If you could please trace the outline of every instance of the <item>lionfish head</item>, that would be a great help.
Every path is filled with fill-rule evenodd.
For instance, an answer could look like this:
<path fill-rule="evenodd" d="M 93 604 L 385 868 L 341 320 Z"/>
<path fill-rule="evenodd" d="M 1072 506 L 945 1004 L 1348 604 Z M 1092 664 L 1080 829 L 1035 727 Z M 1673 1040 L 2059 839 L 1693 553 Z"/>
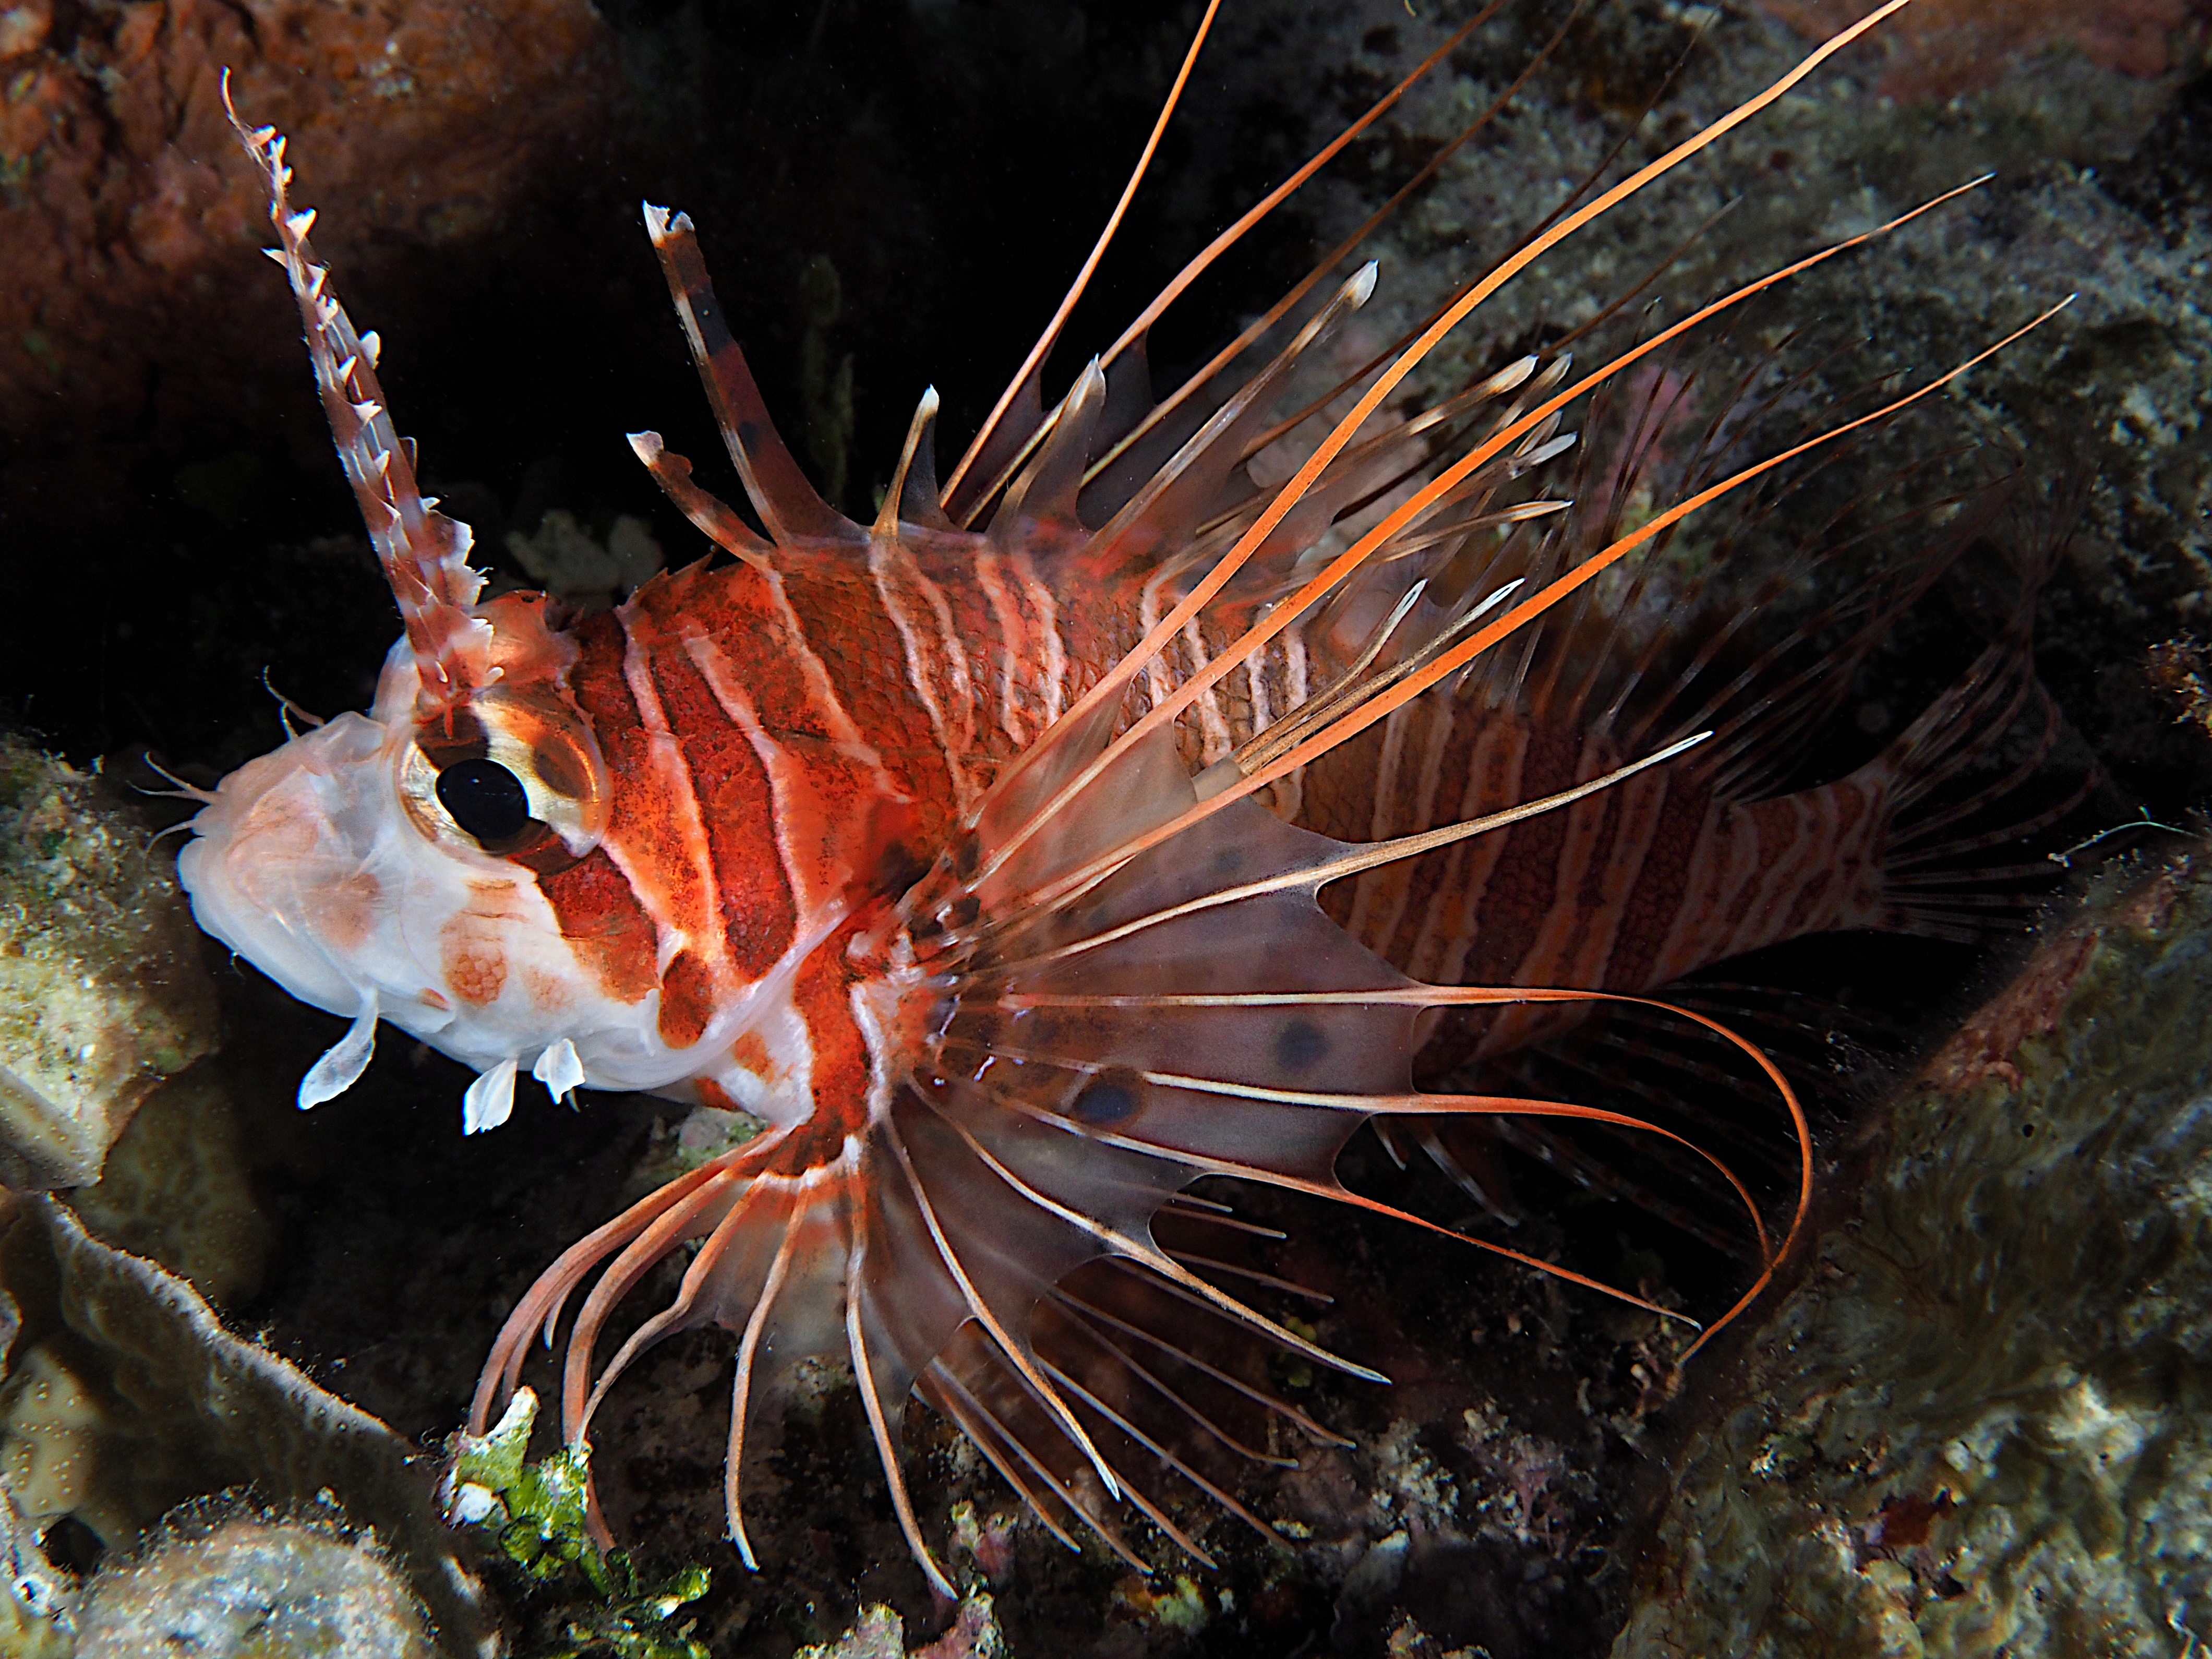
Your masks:
<path fill-rule="evenodd" d="M 490 1074 L 514 1057 L 537 1055 L 543 1071 L 574 1087 L 578 1060 L 547 1049 L 620 1044 L 637 1019 L 635 1008 L 605 996 L 599 975 L 578 958 L 535 878 L 574 867 L 594 849 L 606 825 L 606 772 L 588 725 L 566 696 L 560 673 L 574 648 L 543 624 L 541 599 L 514 595 L 447 618 L 467 625 L 485 683 L 469 684 L 425 664 L 410 629 L 388 655 L 371 712 L 341 714 L 228 775 L 197 818 L 178 866 L 200 925 L 303 1001 L 356 1019 L 362 1041 L 341 1044 L 301 1086 L 303 1105 L 337 1094 L 360 1073 L 377 1014 Z M 472 1100 L 470 1127 L 484 1125 Z"/>
<path fill-rule="evenodd" d="M 607 773 L 590 726 L 564 689 L 574 645 L 545 624 L 542 598 L 509 594 L 483 606 L 418 595 L 412 606 L 401 589 L 408 629 L 386 657 L 373 708 L 316 725 L 228 775 L 195 819 L 178 868 L 200 926 L 302 1000 L 354 1020 L 353 1028 L 301 1085 L 301 1104 L 312 1105 L 346 1089 L 367 1064 L 379 1015 L 479 1069 L 467 1103 L 467 1127 L 485 1127 L 505 1118 L 518 1060 L 530 1063 L 557 1094 L 585 1080 L 580 1054 L 636 1048 L 638 1010 L 606 994 L 603 977 L 564 935 L 538 878 L 573 869 L 598 847 L 608 818 Z M 441 522 L 459 568 L 465 528 Z"/>
<path fill-rule="evenodd" d="M 483 577 L 467 565 L 471 532 L 416 491 L 411 446 L 394 435 L 375 377 L 377 337 L 355 331 L 306 242 L 313 215 L 285 208 L 283 139 L 264 130 L 247 137 L 269 171 L 284 263 L 299 301 L 325 410 L 397 602 L 405 632 L 386 659 L 373 708 L 319 723 L 228 776 L 195 818 L 178 867 L 199 925 L 304 1001 L 351 1018 L 353 1026 L 301 1084 L 302 1106 L 343 1092 L 366 1067 L 379 1015 L 480 1070 L 465 1109 L 471 1130 L 505 1120 L 519 1062 L 561 1095 L 586 1080 L 583 1055 L 599 1054 L 613 1067 L 651 1044 L 635 999 L 610 996 L 604 973 L 565 936 L 538 880 L 574 867 L 595 850 L 608 824 L 607 771 L 589 725 L 565 688 L 576 647 L 548 622 L 542 597 L 514 593 L 477 604 Z"/>

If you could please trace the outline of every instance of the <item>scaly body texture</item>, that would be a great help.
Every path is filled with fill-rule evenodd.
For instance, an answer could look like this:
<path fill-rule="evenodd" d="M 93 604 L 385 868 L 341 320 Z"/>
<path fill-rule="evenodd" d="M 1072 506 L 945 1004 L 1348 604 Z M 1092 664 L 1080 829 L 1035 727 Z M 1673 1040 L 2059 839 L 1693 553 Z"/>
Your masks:
<path fill-rule="evenodd" d="M 631 443 L 676 505 L 730 557 L 653 579 L 611 614 L 576 617 L 534 593 L 480 601 L 466 532 L 422 497 L 374 374 L 379 348 L 337 306 L 272 131 L 240 132 L 262 167 L 331 426 L 405 623 L 369 714 L 338 717 L 225 780 L 179 865 L 201 922 L 298 994 L 354 1022 L 301 1085 L 306 1106 L 350 1085 L 385 1018 L 474 1066 L 464 1127 L 503 1123 L 524 1066 L 552 1092 L 629 1088 L 757 1112 L 766 1130 L 644 1200 L 564 1254 L 515 1311 L 485 1368 L 471 1425 L 479 1431 L 515 1387 L 527 1344 L 588 1284 L 566 1351 L 563 1432 L 581 1443 L 603 1394 L 641 1349 L 678 1328 L 718 1322 L 736 1338 L 726 1495 L 732 1537 L 748 1560 L 743 1475 L 780 1393 L 807 1359 L 848 1358 L 915 1557 L 945 1586 L 899 1475 L 896 1427 L 910 1395 L 955 1421 L 1056 1531 L 1086 1522 L 1117 1550 L 1116 1498 L 1198 1551 L 1161 1500 L 1182 1482 L 1242 1515 L 1223 1456 L 1260 1455 L 1272 1431 L 1328 1432 L 1222 1358 L 1257 1339 L 1368 1376 L 1220 1289 L 1187 1238 L 1234 1222 L 1190 1184 L 1231 1176 L 1400 1215 L 1337 1182 L 1336 1154 L 1362 1122 L 1391 1121 L 1454 1166 L 1437 1126 L 1570 1118 L 1650 1136 L 1698 1169 L 1773 1261 L 1759 1203 L 1729 1169 L 1669 1130 L 1593 1104 L 1417 1090 L 1459 1060 L 1505 1054 L 1596 1000 L 1628 1000 L 1731 952 L 1825 928 L 1952 926 L 1941 872 L 1983 799 L 1932 805 L 1976 737 L 2035 704 L 2019 624 L 1888 750 L 1842 781 L 1778 795 L 1790 742 L 1824 705 L 1819 678 L 1715 670 L 1719 644 L 1666 661 L 1585 607 L 1591 579 L 1834 432 L 1743 468 L 1628 529 L 1571 512 L 1554 481 L 1567 406 L 1778 272 L 1571 382 L 1566 358 L 1523 358 L 1415 413 L 1389 401 L 1442 335 L 1528 262 L 1784 92 L 1849 37 L 1839 36 L 1765 94 L 1533 237 L 1393 353 L 1346 377 L 1321 349 L 1374 288 L 1341 248 L 1182 389 L 1154 400 L 1143 333 L 1217 245 L 1048 411 L 1039 376 L 1065 307 L 944 489 L 934 476 L 934 394 L 924 397 L 880 515 L 863 527 L 827 507 L 784 449 L 719 310 L 689 220 L 649 207 L 646 220 L 758 528 L 706 492 L 651 432 Z M 598 1362 L 611 1314 L 649 1270 L 692 1245 L 677 1294 Z M 1795 1122 L 1798 1214 L 1812 1168 L 1794 1097 L 1763 1054 L 1698 1016 L 1774 1086 Z M 1858 607 L 1861 647 L 1895 608 L 1878 586 Z"/>

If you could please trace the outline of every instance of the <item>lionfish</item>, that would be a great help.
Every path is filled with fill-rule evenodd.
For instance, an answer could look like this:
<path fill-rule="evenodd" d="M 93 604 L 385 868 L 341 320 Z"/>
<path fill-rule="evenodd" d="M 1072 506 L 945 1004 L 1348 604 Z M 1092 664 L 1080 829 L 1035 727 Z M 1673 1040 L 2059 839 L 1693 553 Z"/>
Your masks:
<path fill-rule="evenodd" d="M 1349 242 L 1170 397 L 1152 396 L 1146 334 L 1191 279 L 1497 9 L 1487 9 L 1205 252 L 1047 410 L 1042 367 L 1114 227 L 945 482 L 933 461 L 934 392 L 923 395 L 878 516 L 859 525 L 824 503 L 779 437 L 713 291 L 690 218 L 647 204 L 645 222 L 756 525 L 706 491 L 652 431 L 629 441 L 666 495 L 723 555 L 647 580 L 614 611 L 580 615 L 534 592 L 483 599 L 467 526 L 435 511 L 379 389 L 379 339 L 349 320 L 290 200 L 283 138 L 231 119 L 261 170 L 329 426 L 404 621 L 368 714 L 343 713 L 231 774 L 196 816 L 179 867 L 200 925 L 301 999 L 352 1022 L 299 1085 L 302 1108 L 339 1095 L 363 1073 L 381 1019 L 471 1066 L 463 1131 L 504 1124 L 524 1067 L 555 1097 L 615 1089 L 755 1114 L 763 1129 L 639 1201 L 563 1253 L 514 1310 L 483 1367 L 470 1425 L 481 1434 L 580 1291 L 560 1389 L 563 1435 L 581 1445 L 608 1389 L 645 1348 L 677 1331 L 718 1324 L 736 1336 L 726 1476 L 728 1535 L 750 1566 L 744 1477 L 799 1367 L 848 1360 L 900 1525 L 924 1574 L 949 1595 L 901 1473 L 901 1419 L 911 1396 L 948 1417 L 1063 1542 L 1085 1525 L 1136 1563 L 1115 1522 L 1122 1500 L 1203 1560 L 1166 1505 L 1178 1481 L 1249 1520 L 1218 1455 L 1264 1456 L 1267 1431 L 1328 1431 L 1220 1358 L 1242 1340 L 1382 1381 L 1224 1289 L 1190 1236 L 1242 1224 L 1193 1184 L 1222 1176 L 1329 1200 L 1462 1239 L 1340 1182 L 1338 1154 L 1370 1121 L 1449 1157 L 1437 1126 L 1569 1119 L 1654 1137 L 1748 1211 L 1764 1286 L 1801 1225 L 1814 1172 L 1805 1116 L 1761 1048 L 1694 1008 L 1678 1012 L 1755 1066 L 1792 1123 L 1794 1213 L 1778 1244 L 1729 1166 L 1663 1124 L 1587 1103 L 1415 1088 L 1413 1062 L 1447 1012 L 1477 1011 L 1458 1048 L 1499 1054 L 1594 1001 L 1650 1006 L 1654 988 L 1743 950 L 1826 929 L 1945 927 L 1942 871 L 1966 842 L 1936 788 L 2027 697 L 2017 640 L 2001 643 L 1881 754 L 1837 783 L 1776 794 L 1771 753 L 1790 710 L 1634 718 L 1529 666 L 1545 630 L 1594 580 L 1709 502 L 1945 383 L 1966 366 L 1546 563 L 1567 502 L 1543 489 L 1565 410 L 1699 324 L 1866 237 L 1822 250 L 1706 306 L 1588 374 L 1527 356 L 1413 413 L 1390 407 L 1410 374 L 1487 295 L 1566 238 L 1772 103 L 1906 0 L 1891 0 L 1740 106 L 1530 236 L 1382 360 L 1344 377 L 1323 349 L 1374 291 Z M 681 1284 L 600 1363 L 610 1316 L 658 1265 L 678 1258 Z M 1666 1310 L 1488 1238 L 1465 1244 L 1663 1313 Z"/>

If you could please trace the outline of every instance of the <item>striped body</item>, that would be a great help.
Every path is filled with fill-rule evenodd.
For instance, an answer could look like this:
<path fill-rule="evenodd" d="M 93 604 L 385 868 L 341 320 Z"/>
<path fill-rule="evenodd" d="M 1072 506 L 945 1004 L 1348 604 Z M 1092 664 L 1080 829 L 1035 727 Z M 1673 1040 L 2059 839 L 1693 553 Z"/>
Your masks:
<path fill-rule="evenodd" d="M 669 1049 L 692 1051 L 691 1078 L 708 1100 L 739 1100 L 781 1121 L 794 1109 L 772 1098 L 830 1051 L 859 1068 L 866 1053 L 850 1014 L 851 975 L 817 965 L 795 995 L 806 1047 L 751 1030 L 720 1055 L 698 1050 L 702 1035 L 836 906 L 848 936 L 944 844 L 1009 761 L 1064 712 L 1165 608 L 1147 573 L 1091 573 L 1065 561 L 999 555 L 980 538 L 946 538 L 922 554 L 891 542 L 677 573 L 651 583 L 620 610 L 580 625 L 568 684 L 606 759 L 616 809 L 602 846 L 580 864 L 540 879 L 564 934 L 591 957 L 606 996 L 639 1001 L 658 988 L 657 1034 Z M 1687 763 L 1676 763 L 1532 822 L 1352 878 L 1324 900 L 1332 915 L 1378 955 L 1422 980 L 1644 991 L 1728 956 L 1805 933 L 1879 923 L 1882 798 L 1878 775 L 1749 804 L 1721 799 Z M 1476 817 L 1583 781 L 1620 764 L 1603 735 L 1540 726 L 1521 711 L 1431 694 L 1278 787 L 1274 804 L 1291 820 L 1345 842 L 1377 841 Z M 1194 772 L 1216 762 L 1345 667 L 1344 644 L 1295 624 L 1204 696 L 1183 729 L 1184 758 Z M 1200 665 L 1238 619 L 1194 625 L 1130 696 L 1129 717 Z M 1563 1016 L 1521 1011 L 1492 1016 L 1481 1052 L 1503 1053 Z M 1427 1070 L 1461 1055 L 1447 1037 L 1429 1054 Z M 865 1099 L 866 1088 L 821 1089 L 813 1099 Z"/>

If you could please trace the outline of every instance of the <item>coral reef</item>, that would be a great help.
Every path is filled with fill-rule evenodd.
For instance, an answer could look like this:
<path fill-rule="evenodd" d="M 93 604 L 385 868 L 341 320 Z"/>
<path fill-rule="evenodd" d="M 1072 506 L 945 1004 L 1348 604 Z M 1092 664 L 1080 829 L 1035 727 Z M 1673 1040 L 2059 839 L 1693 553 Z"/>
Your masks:
<path fill-rule="evenodd" d="M 17 1189 L 83 1185 L 96 1179 L 109 1147 L 150 1090 L 216 1047 L 215 1005 L 201 961 L 201 944 L 170 873 L 146 848 L 147 832 L 137 817 L 105 799 L 100 783 L 11 737 L 0 736 L 0 1181 Z"/>
<path fill-rule="evenodd" d="M 48 1559 L 35 1534 L 14 1512 L 3 1487 L 0 1487 L 0 1566 L 8 1573 L 4 1592 L 0 1590 L 0 1652 L 11 1659 L 70 1659 L 75 1645 L 76 1593 L 74 1575 Z"/>
<path fill-rule="evenodd" d="M 2201 844 L 2100 902 L 2045 942 L 2014 981 L 1940 1050 L 1857 1149 L 1866 1173 L 1854 1211 L 1826 1232 L 1795 1290 L 1748 1334 L 1713 1420 L 1687 1446 L 1614 1659 L 1679 1654 L 1887 1656 L 1954 1653 L 2169 1655 L 2203 1644 L 2212 1632 L 2212 1448 L 2204 1390 L 2212 1335 L 2212 865 Z"/>
<path fill-rule="evenodd" d="M 417 1473 L 410 1448 L 375 1419 L 327 1394 L 278 1357 L 226 1331 L 195 1291 L 155 1265 L 100 1243 L 53 1200 L 21 1200 L 0 1243 L 0 1283 L 20 1316 L 0 1403 L 0 1482 L 24 1526 L 48 1534 L 64 1521 L 110 1551 L 127 1551 L 167 1512 L 209 1494 L 241 1487 L 283 1511 L 333 1509 L 356 1525 L 373 1525 L 402 1564 L 413 1593 L 429 1607 L 447 1650 L 471 1653 L 493 1623 L 475 1581 L 429 1502 L 428 1472 Z"/>
<path fill-rule="evenodd" d="M 260 672 L 321 713 L 365 702 L 392 628 L 387 596 L 335 477 L 282 291 L 252 256 L 259 208 L 216 114 L 214 66 L 232 64 L 248 118 L 292 132 L 319 237 L 372 325 L 385 328 L 394 403 L 487 561 L 601 604 L 629 581 L 644 538 L 680 563 L 698 541 L 635 475 L 623 427 L 698 419 L 684 351 L 635 227 L 641 191 L 690 209 L 771 403 L 852 506 L 880 488 L 915 392 L 945 387 L 948 433 L 973 422 L 1050 308 L 1115 191 L 1180 45 L 1175 9 L 1125 0 L 763 8 L 0 3 L 0 512 L 11 544 L 57 550 L 14 609 L 6 691 L 74 757 L 151 743 L 197 782 L 273 739 Z M 1778 1324 L 1751 1375 L 1788 1385 L 1790 1334 L 1879 1364 L 2019 1364 L 2019 1412 L 1968 1378 L 1929 1408 L 1960 1425 L 1911 1445 L 1828 1441 L 1838 1417 L 1920 1409 L 1869 1372 L 1783 1411 L 1701 1362 L 1681 1399 L 1656 1387 L 1680 1340 L 1648 1320 L 1272 1198 L 1219 1193 L 1305 1242 L 1255 1268 L 1335 1298 L 1291 1304 L 1327 1343 L 1388 1370 L 1389 1390 L 1284 1366 L 1271 1380 L 1349 1443 L 1288 1446 L 1241 1494 L 1274 1538 L 1217 1521 L 1209 1573 L 1138 1529 L 1152 1575 L 1070 1553 L 1024 1518 L 974 1451 L 922 1410 L 906 1437 L 925 1528 L 975 1595 L 938 1608 L 906 1562 L 848 1374 L 824 1368 L 794 1407 L 763 1499 L 763 1575 L 744 1574 L 718 1540 L 730 1341 L 702 1333 L 667 1344 L 609 1399 L 596 1471 L 617 1534 L 637 1552 L 622 1595 L 591 1583 L 577 1516 L 511 1480 L 477 1480 L 495 1599 L 526 1611 L 538 1644 L 699 1642 L 714 1654 L 945 1655 L 997 1628 L 1016 1651 L 1105 1657 L 1316 1652 L 1577 1658 L 1601 1650 L 1629 1587 L 1609 1573 L 1662 1444 L 1723 1394 L 1630 1642 L 1717 1652 L 1739 1636 L 1789 1652 L 1778 1589 L 1831 1611 L 1846 1641 L 1939 1645 L 1978 1620 L 2035 1640 L 2036 1586 L 2170 1653 L 2149 1524 L 2182 1517 L 2197 1445 L 2160 1356 L 2195 1354 L 2153 1283 L 2128 1267 L 2186 1267 L 2185 1188 L 2121 1183 L 2127 1158 L 2039 1163 L 2059 1137 L 2005 1117 L 2075 1036 L 2068 1010 L 2128 963 L 2171 988 L 2194 877 L 2175 887 L 2172 921 L 2154 936 L 2116 922 L 1954 1053 L 1960 1079 L 1913 1097 L 2056 1217 L 2096 1191 L 2136 1206 L 2143 1240 L 2104 1240 L 2066 1289 L 2074 1311 L 2134 1368 L 2118 1374 L 2030 1352 L 1972 1361 L 1960 1332 L 2026 1306 L 1937 1262 L 1917 1275 L 1867 1272 Z M 2203 43 L 2168 0 L 2132 0 L 2090 16 L 2043 3 L 1949 9 L 2003 35 L 1878 42 L 1494 300 L 1436 378 L 1559 338 L 1726 206 L 1646 296 L 1663 315 L 1834 236 L 1850 234 L 1984 168 L 2000 175 L 1976 196 L 1778 296 L 1736 342 L 1747 354 L 1798 329 L 1806 404 L 1948 365 L 2070 291 L 2081 297 L 1881 452 L 1887 464 L 1942 455 L 1962 433 L 2099 478 L 2045 619 L 2044 658 L 2073 720 L 2148 816 L 2174 822 L 2212 786 L 2203 742 L 2175 723 L 2212 671 L 2172 653 L 2175 696 L 2145 683 L 2147 655 L 2204 627 L 2212 588 L 2212 252 Z M 464 1078 L 388 1040 L 370 1077 L 346 1100 L 301 1118 L 289 1094 L 336 1032 L 246 973 L 222 976 L 234 1052 L 185 1073 L 144 1104 L 95 1187 L 16 1219 L 0 1276 L 21 1305 L 0 1459 L 0 1644 L 63 1641 L 68 1526 L 120 1550 L 180 1498 L 246 1482 L 281 1506 L 329 1485 L 391 1545 L 441 1631 L 480 1630 L 406 1452 L 446 1432 L 491 1331 L 538 1265 L 617 1207 L 631 1181 L 705 1158 L 756 1126 L 711 1111 L 600 1098 L 574 1115 L 532 1101 L 504 1135 L 460 1141 Z M 1775 6 L 1762 11 L 1612 0 L 1576 26 L 1478 149 L 1452 162 L 1382 249 L 1383 283 L 1353 343 L 1377 349 L 1619 143 L 1643 160 L 1802 49 Z M 1472 7 L 1399 0 L 1237 0 L 1070 348 L 1111 331 L 1254 191 L 1304 157 Z M 1507 9 L 1154 340 L 1162 381 L 1269 296 L 1516 74 L 1565 6 Z M 1530 1217 L 1511 1241 L 1540 1254 L 1583 1248 L 1662 1289 L 1698 1269 L 1618 1206 Z M 1978 970 L 1966 955 L 1842 956 L 1830 983 L 1906 1024 Z M 1910 632 L 1857 691 L 1846 732 L 1874 741 L 1910 717 L 1929 634 Z M 188 1293 L 121 1249 L 164 1262 L 315 1375 L 316 1382 L 223 1332 Z M 67 892 L 24 912 L 33 956 L 59 945 Z M 109 540 L 41 527 L 133 509 Z M 532 227 L 528 200 L 557 179 L 558 233 Z M 1377 1188 L 1401 1177 L 1363 1146 L 1354 1175 Z M 701 1560 L 713 1583 L 655 1622 Z"/>
<path fill-rule="evenodd" d="M 374 1543 L 333 1534 L 325 1528 L 235 1516 L 201 1534 L 167 1535 L 128 1564 L 104 1570 L 88 1589 L 79 1616 L 76 1659 L 155 1659 L 183 1652 L 215 1659 L 322 1659 L 335 1654 L 378 1659 L 431 1659 L 434 1650 L 413 1595 Z"/>

